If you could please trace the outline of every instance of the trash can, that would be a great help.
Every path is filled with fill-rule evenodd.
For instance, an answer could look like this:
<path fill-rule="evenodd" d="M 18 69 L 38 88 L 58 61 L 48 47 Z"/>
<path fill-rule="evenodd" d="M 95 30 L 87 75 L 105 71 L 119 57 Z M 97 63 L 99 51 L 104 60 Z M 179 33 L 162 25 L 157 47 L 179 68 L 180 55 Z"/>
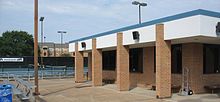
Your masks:
<path fill-rule="evenodd" d="M 1 83 L 0 88 L 0 102 L 12 102 L 12 85 L 8 84 L 4 84 L 2 85 Z"/>

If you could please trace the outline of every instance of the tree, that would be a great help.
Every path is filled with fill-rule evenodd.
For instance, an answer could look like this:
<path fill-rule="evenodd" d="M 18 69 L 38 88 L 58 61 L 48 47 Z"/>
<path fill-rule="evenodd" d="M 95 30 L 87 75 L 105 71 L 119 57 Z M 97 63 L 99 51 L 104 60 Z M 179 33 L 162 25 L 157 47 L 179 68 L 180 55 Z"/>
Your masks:
<path fill-rule="evenodd" d="M 34 45 L 33 36 L 24 31 L 7 31 L 5 32 L 4 32 L 0 38 L 0 56 L 33 56 L 34 50 Z"/>

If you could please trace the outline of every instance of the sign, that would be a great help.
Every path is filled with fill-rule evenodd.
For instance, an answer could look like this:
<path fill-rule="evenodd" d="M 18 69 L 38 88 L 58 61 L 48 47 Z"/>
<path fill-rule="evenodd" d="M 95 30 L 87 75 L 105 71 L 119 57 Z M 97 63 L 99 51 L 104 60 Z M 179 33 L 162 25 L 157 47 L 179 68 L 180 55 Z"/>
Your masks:
<path fill-rule="evenodd" d="M 217 36 L 220 36 L 220 22 L 218 22 L 216 28 L 216 32 Z"/>
<path fill-rule="evenodd" d="M 22 58 L 0 58 L 0 62 L 23 62 L 25 60 Z"/>

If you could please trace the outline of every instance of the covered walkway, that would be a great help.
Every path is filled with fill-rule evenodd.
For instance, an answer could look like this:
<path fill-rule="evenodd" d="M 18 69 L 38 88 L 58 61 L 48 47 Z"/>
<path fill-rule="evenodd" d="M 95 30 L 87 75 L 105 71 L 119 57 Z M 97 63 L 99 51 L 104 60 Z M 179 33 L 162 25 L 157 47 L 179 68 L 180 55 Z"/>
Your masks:
<path fill-rule="evenodd" d="M 219 18 L 220 13 L 199 9 L 150 21 L 139 24 L 121 28 L 106 32 L 101 33 L 78 39 L 69 42 L 69 52 L 72 52 L 75 57 L 75 82 L 79 83 L 83 82 L 84 66 L 83 68 L 85 54 L 88 54 L 88 75 L 90 80 L 92 80 L 92 86 L 96 86 L 98 87 L 103 85 L 103 80 L 111 80 L 116 82 L 118 91 L 126 91 L 141 86 L 150 86 L 157 90 L 154 97 L 160 99 L 173 97 L 172 96 L 173 91 L 181 89 L 183 93 L 188 93 L 191 89 L 195 94 L 202 93 L 206 93 L 210 90 L 203 87 L 212 87 L 220 84 L 220 79 L 219 81 L 220 51 L 219 32 L 217 25 L 220 26 Z"/>

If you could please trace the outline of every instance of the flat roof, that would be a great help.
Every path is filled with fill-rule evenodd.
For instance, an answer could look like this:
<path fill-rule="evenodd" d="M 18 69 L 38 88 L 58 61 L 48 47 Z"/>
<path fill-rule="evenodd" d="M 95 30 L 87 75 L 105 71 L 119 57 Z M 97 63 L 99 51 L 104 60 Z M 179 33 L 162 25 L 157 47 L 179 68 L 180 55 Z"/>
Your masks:
<path fill-rule="evenodd" d="M 220 18 L 220 13 L 218 12 L 211 11 L 200 9 L 196 9 L 198 10 L 195 10 L 179 14 L 178 14 L 171 16 L 166 17 L 157 19 L 151 21 L 140 23 L 142 24 L 137 24 L 121 28 L 105 32 L 96 34 L 89 36 L 85 37 L 70 41 L 69 43 L 72 43 L 85 40 L 98 37 L 111 34 L 120 32 L 129 30 L 139 28 L 148 26 L 161 23 L 175 20 L 188 17 L 198 15 L 204 15 L 214 17 Z"/>

